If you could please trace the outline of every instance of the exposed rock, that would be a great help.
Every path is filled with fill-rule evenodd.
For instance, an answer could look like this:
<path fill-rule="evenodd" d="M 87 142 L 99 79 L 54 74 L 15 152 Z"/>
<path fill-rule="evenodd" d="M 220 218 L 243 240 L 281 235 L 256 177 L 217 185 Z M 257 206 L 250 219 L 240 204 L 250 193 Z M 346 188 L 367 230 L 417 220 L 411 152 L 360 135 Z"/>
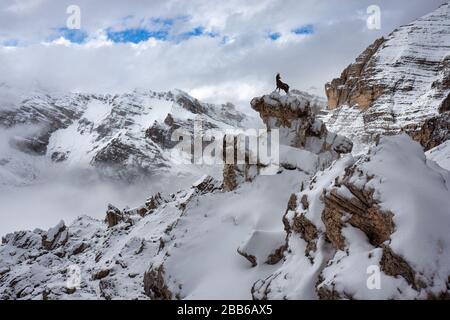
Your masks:
<path fill-rule="evenodd" d="M 103 269 L 101 270 L 96 272 L 92 275 L 92 279 L 95 280 L 100 280 L 106 277 L 110 274 L 111 270 L 109 269 Z"/>
<path fill-rule="evenodd" d="M 336 291 L 333 283 L 331 286 L 322 285 L 324 279 L 320 276 L 319 275 L 318 280 L 316 286 L 316 291 L 317 295 L 320 300 L 341 300 L 342 298 L 341 294 L 337 291 Z"/>
<path fill-rule="evenodd" d="M 324 193 L 324 198 L 325 208 L 322 215 L 322 219 L 326 227 L 326 233 L 329 239 L 337 249 L 343 250 L 345 246 L 344 239 L 341 234 L 341 229 L 344 224 L 348 223 L 355 227 L 360 229 L 365 232 L 370 242 L 374 245 L 379 245 L 388 239 L 394 230 L 394 224 L 392 220 L 393 214 L 390 212 L 384 212 L 380 209 L 378 204 L 373 200 L 373 190 L 358 189 L 357 187 L 352 186 L 346 190 L 350 190 L 350 198 L 343 196 L 338 189 L 333 189 Z M 347 176 L 343 179 L 351 179 L 351 176 Z M 351 186 L 348 182 L 346 186 Z"/>
<path fill-rule="evenodd" d="M 153 210 L 157 208 L 163 203 L 165 202 L 165 201 L 160 193 L 157 193 L 148 200 L 147 199 L 146 205 L 149 210 Z"/>
<path fill-rule="evenodd" d="M 411 136 L 414 140 L 418 142 L 424 147 L 425 151 L 432 149 L 437 146 L 450 139 L 450 112 L 446 112 L 435 117 L 433 117 L 427 120 L 422 124 L 413 124 L 406 126 L 403 130 Z"/>
<path fill-rule="evenodd" d="M 297 206 L 297 197 L 295 193 L 293 194 L 291 194 L 291 195 L 288 202 L 287 209 L 288 210 L 295 210 Z"/>
<path fill-rule="evenodd" d="M 192 187 L 195 191 L 197 195 L 212 193 L 222 189 L 222 183 L 210 176 L 206 175 L 202 177 L 197 181 L 193 183 Z"/>
<path fill-rule="evenodd" d="M 145 294 L 153 300 L 168 300 L 172 299 L 172 293 L 168 288 L 165 282 L 164 277 L 164 269 L 163 265 L 158 266 L 160 267 L 155 268 L 151 267 L 144 275 L 144 290 Z"/>
<path fill-rule="evenodd" d="M 64 221 L 60 221 L 55 227 L 49 229 L 42 237 L 42 246 L 47 250 L 52 250 L 64 245 L 67 242 L 69 235 L 67 228 L 64 223 Z"/>
<path fill-rule="evenodd" d="M 120 222 L 124 220 L 124 218 L 123 214 L 119 209 L 114 206 L 110 204 L 109 203 L 108 208 L 106 215 L 105 222 L 107 223 L 109 228 L 111 228 L 115 226 Z"/>
<path fill-rule="evenodd" d="M 333 160 L 338 158 L 340 154 L 351 152 L 353 143 L 348 139 L 328 131 L 324 123 L 316 117 L 316 114 L 313 110 L 311 101 L 299 96 L 282 96 L 274 91 L 270 95 L 254 98 L 251 102 L 252 108 L 258 112 L 266 125 L 268 130 L 277 129 L 280 131 L 280 144 L 304 149 L 323 156 L 325 162 L 329 163 Z"/>
<path fill-rule="evenodd" d="M 82 243 L 76 246 L 73 250 L 71 254 L 73 255 L 77 255 L 81 253 L 89 247 L 89 245 L 87 243 L 83 242 Z"/>
<path fill-rule="evenodd" d="M 348 156 L 336 161 L 330 168 L 318 173 L 302 191 L 291 197 L 283 220 L 287 237 L 283 264 L 267 278 L 256 282 L 251 292 L 254 299 L 312 299 L 413 299 L 444 298 L 448 296 L 447 279 L 450 273 L 447 262 L 449 254 L 445 249 L 450 242 L 446 229 L 450 222 L 447 212 L 449 173 L 434 164 L 427 161 L 420 146 L 406 135 L 391 137 L 380 137 L 377 144 L 366 155 Z M 382 274 L 382 290 L 367 290 L 366 283 L 370 277 L 369 267 L 378 267 Z M 392 190 L 401 190 L 402 198 L 398 199 L 398 194 Z M 424 191 L 425 185 L 434 190 Z"/>
<path fill-rule="evenodd" d="M 40 230 L 36 230 L 35 232 L 24 231 L 20 231 L 12 233 L 7 234 L 6 236 L 2 237 L 2 244 L 7 245 L 5 244 L 22 249 L 28 249 L 37 248 L 42 246 L 42 235 L 44 232 Z"/>
<path fill-rule="evenodd" d="M 285 244 L 281 246 L 269 255 L 265 263 L 270 265 L 274 265 L 281 261 L 284 257 L 284 253 L 288 246 L 286 245 L 288 244 Z"/>
<path fill-rule="evenodd" d="M 342 105 L 356 106 L 362 110 L 366 110 L 383 92 L 383 87 L 379 85 L 372 85 L 365 80 L 364 78 L 374 74 L 376 66 L 374 56 L 380 47 L 386 40 L 383 38 L 379 38 L 372 44 L 357 58 L 355 62 L 347 67 L 342 73 L 340 77 L 333 80 L 325 85 L 325 90 L 328 100 L 328 106 L 331 110 Z"/>
<path fill-rule="evenodd" d="M 415 272 L 407 262 L 400 256 L 394 253 L 388 245 L 382 245 L 383 252 L 382 257 L 380 261 L 380 266 L 382 271 L 388 275 L 395 277 L 400 276 L 404 278 L 413 288 L 418 289 L 415 278 Z"/>
<path fill-rule="evenodd" d="M 51 160 L 55 162 L 63 162 L 63 161 L 67 160 L 68 154 L 69 153 L 59 152 L 53 152 L 51 156 Z"/>
<path fill-rule="evenodd" d="M 99 288 L 101 297 L 102 297 L 106 300 L 110 300 L 115 296 L 116 292 L 117 291 L 115 282 L 111 279 L 101 279 L 99 282 Z"/>
<path fill-rule="evenodd" d="M 244 152 L 245 163 L 241 164 L 238 163 L 238 144 L 239 136 L 226 135 L 223 140 L 223 153 L 222 158 L 225 162 L 223 172 L 223 191 L 227 192 L 234 191 L 242 182 L 251 182 L 258 173 L 261 167 L 266 167 L 266 164 L 262 164 L 257 158 L 256 163 L 250 163 L 249 159 L 252 157 L 252 153 L 246 144 Z M 231 164 L 229 158 L 233 158 Z"/>
<path fill-rule="evenodd" d="M 226 164 L 224 165 L 223 176 L 223 189 L 225 192 L 229 192 L 235 190 L 238 186 L 237 182 L 236 171 L 235 165 L 231 164 Z"/>
<path fill-rule="evenodd" d="M 240 248 L 238 248 L 237 251 L 240 255 L 247 259 L 251 264 L 252 268 L 253 267 L 257 266 L 257 258 L 253 255 L 247 253 Z"/>
<path fill-rule="evenodd" d="M 315 225 L 304 216 L 305 215 L 300 214 L 293 219 L 292 226 L 289 230 L 300 235 L 300 237 L 306 241 L 307 245 L 305 251 L 305 255 L 309 256 L 310 251 L 315 251 L 317 247 L 316 243 L 318 239 L 318 230 Z"/>

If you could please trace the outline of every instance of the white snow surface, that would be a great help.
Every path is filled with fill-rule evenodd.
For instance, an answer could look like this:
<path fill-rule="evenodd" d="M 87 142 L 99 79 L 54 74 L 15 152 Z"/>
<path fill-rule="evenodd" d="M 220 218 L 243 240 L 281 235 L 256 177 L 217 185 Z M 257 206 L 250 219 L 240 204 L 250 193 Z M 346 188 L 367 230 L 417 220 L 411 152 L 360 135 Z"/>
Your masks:
<path fill-rule="evenodd" d="M 450 141 L 446 141 L 440 145 L 426 152 L 426 154 L 427 158 L 432 160 L 438 163 L 441 167 L 445 169 L 450 170 Z"/>

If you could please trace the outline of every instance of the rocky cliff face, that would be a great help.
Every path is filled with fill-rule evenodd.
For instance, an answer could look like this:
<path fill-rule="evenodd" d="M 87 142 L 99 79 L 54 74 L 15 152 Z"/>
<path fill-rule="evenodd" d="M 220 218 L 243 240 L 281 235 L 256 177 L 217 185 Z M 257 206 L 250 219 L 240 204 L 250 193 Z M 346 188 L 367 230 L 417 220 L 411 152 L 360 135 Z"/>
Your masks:
<path fill-rule="evenodd" d="M 325 163 L 329 163 L 338 158 L 340 154 L 345 154 L 352 150 L 352 142 L 348 139 L 344 137 L 328 131 L 325 125 L 317 116 L 317 112 L 318 106 L 312 101 L 306 97 L 297 95 L 281 95 L 275 92 L 268 95 L 254 98 L 251 102 L 252 108 L 259 113 L 268 130 L 278 129 L 280 136 L 280 144 L 309 151 L 321 156 Z"/>
<path fill-rule="evenodd" d="M 340 77 L 326 84 L 325 88 L 328 99 L 328 105 L 331 112 L 327 124 L 330 130 L 341 133 L 356 140 L 363 142 L 371 140 L 376 133 L 394 134 L 406 126 L 420 126 L 428 119 L 449 110 L 448 105 L 450 90 L 450 58 L 448 48 L 450 41 L 450 4 L 444 4 L 435 11 L 407 25 L 400 27 L 386 38 L 378 39 L 359 56 L 356 61 L 345 69 Z"/>
<path fill-rule="evenodd" d="M 258 112 L 266 127 L 268 132 L 275 129 L 279 130 L 279 140 L 270 142 L 279 144 L 279 154 L 280 158 L 269 163 L 256 155 L 257 164 L 226 164 L 223 173 L 225 191 L 235 190 L 240 183 L 252 181 L 261 170 L 269 170 L 270 165 L 290 170 L 300 170 L 312 174 L 318 170 L 327 166 L 342 154 L 351 152 L 353 144 L 350 140 L 342 136 L 329 132 L 324 124 L 319 118 L 324 107 L 323 101 L 312 95 L 293 89 L 291 94 L 283 96 L 276 92 L 260 97 L 252 98 L 251 107 Z M 232 154 L 236 154 L 236 140 Z M 250 151 L 246 150 L 246 160 L 250 155 Z M 267 139 L 273 139 L 269 136 L 258 138 Z"/>

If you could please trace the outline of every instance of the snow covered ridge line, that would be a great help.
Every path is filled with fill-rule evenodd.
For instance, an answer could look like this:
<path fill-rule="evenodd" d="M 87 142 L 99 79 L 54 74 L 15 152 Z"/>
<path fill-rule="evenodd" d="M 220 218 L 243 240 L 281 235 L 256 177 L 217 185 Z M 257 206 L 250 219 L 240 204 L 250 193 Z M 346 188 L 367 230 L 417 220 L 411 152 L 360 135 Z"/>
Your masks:
<path fill-rule="evenodd" d="M 130 93 L 112 95 L 90 94 L 60 94 L 40 93 L 24 98 L 16 105 L 9 108 L 0 109 L 0 127 L 6 131 L 17 131 L 9 142 L 13 150 L 1 156 L 0 160 L 6 159 L 9 164 L 4 166 L 5 171 L 18 180 L 18 184 L 25 184 L 31 181 L 22 181 L 24 176 L 40 176 L 37 168 L 29 174 L 25 174 L 20 168 L 34 169 L 33 165 L 35 158 L 28 155 L 39 155 L 41 160 L 47 160 L 50 166 L 56 164 L 70 168 L 94 169 L 104 177 L 130 182 L 156 173 L 166 171 L 172 166 L 169 151 L 176 143 L 169 139 L 175 129 L 193 131 L 194 119 L 201 120 L 205 128 L 213 129 L 242 128 L 246 126 L 249 117 L 239 111 L 231 104 L 215 105 L 201 102 L 182 91 L 156 92 L 148 90 L 136 90 Z M 19 159 L 25 163 L 20 166 L 12 165 Z M 35 131 L 21 129 L 35 126 Z"/>
<path fill-rule="evenodd" d="M 82 215 L 67 227 L 63 221 L 47 231 L 39 230 L 14 232 L 3 237 L 0 252 L 0 299 L 146 299 L 143 278 L 149 264 L 164 246 L 164 242 L 169 240 L 170 231 L 176 226 L 190 203 L 205 194 L 212 194 L 222 189 L 222 184 L 210 177 L 206 176 L 195 183 L 190 189 L 167 195 L 155 194 L 143 205 L 137 208 L 120 210 L 109 204 L 104 222 Z"/>

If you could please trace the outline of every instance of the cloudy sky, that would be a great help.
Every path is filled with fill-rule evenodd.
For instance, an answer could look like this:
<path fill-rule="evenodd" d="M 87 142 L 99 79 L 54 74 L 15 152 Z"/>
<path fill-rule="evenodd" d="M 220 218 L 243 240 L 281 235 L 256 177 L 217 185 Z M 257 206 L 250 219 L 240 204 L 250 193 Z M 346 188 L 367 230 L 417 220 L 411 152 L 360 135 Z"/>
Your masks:
<path fill-rule="evenodd" d="M 247 105 L 251 97 L 273 90 L 275 73 L 280 72 L 284 80 L 294 88 L 313 91 L 322 95 L 324 83 L 339 75 L 343 68 L 354 60 L 361 51 L 377 38 L 437 8 L 444 0 L 380 0 L 376 2 L 363 0 L 231 0 L 223 1 L 207 0 L 122 1 L 100 0 L 2 0 L 0 4 L 0 82 L 13 87 L 37 86 L 53 90 L 74 91 L 113 92 L 131 90 L 136 87 L 157 90 L 183 89 L 200 99 L 212 102 L 231 101 L 240 105 Z M 367 7 L 376 4 L 381 10 L 381 27 L 378 31 L 367 28 Z M 69 29 L 77 25 L 69 5 L 76 5 L 80 10 L 80 29 Z"/>

